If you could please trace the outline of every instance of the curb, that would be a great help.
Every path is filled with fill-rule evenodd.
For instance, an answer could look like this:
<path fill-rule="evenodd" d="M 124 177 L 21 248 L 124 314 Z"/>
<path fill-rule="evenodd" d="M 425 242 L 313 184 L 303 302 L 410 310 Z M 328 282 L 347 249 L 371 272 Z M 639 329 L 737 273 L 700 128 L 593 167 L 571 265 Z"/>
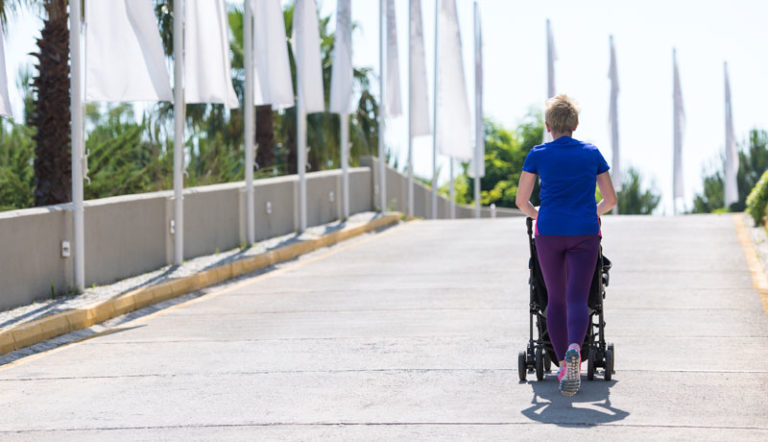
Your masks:
<path fill-rule="evenodd" d="M 753 286 L 757 291 L 760 296 L 765 314 L 768 314 L 768 278 L 759 260 L 756 250 L 749 233 L 748 228 L 744 221 L 741 213 L 733 214 L 733 219 L 736 229 L 737 237 L 743 249 L 750 273 L 752 277 Z"/>
<path fill-rule="evenodd" d="M 190 275 L 148 287 L 142 287 L 109 299 L 14 326 L 0 332 L 0 356 L 76 330 L 84 329 L 107 320 L 153 304 L 168 300 L 236 277 L 254 272 L 265 267 L 289 260 L 323 247 L 327 247 L 362 234 L 397 223 L 401 220 L 403 214 L 393 213 L 356 227 L 347 228 L 313 239 L 295 243 L 256 255 L 230 262 Z"/>

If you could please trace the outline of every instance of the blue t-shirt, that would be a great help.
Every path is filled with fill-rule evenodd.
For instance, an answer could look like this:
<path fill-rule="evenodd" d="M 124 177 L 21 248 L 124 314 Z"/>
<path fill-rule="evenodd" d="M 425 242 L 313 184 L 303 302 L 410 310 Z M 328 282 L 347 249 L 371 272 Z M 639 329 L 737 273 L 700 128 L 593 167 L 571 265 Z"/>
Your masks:
<path fill-rule="evenodd" d="M 553 141 L 534 147 L 527 156 L 523 166 L 524 171 L 538 175 L 540 179 L 540 197 L 541 203 L 537 223 L 537 234 L 571 236 L 599 234 L 599 224 L 595 198 L 596 176 L 609 170 L 609 166 L 599 151 L 594 145 L 577 140 L 567 136 L 563 136 Z"/>

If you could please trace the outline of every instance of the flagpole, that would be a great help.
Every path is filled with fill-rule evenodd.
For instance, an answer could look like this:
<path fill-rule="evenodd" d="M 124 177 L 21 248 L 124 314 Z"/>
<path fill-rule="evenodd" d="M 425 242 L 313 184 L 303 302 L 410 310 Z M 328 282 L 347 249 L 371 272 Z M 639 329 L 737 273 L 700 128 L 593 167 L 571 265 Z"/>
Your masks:
<path fill-rule="evenodd" d="M 547 98 L 552 98 L 555 94 L 554 64 L 554 51 L 551 32 L 550 20 L 548 18 L 546 21 L 547 35 L 547 47 L 548 65 L 548 69 Z"/>
<path fill-rule="evenodd" d="M 343 216 L 345 220 L 350 216 L 349 187 L 348 156 L 349 144 L 349 121 L 350 115 L 346 113 L 340 113 L 341 147 L 342 182 L 343 204 Z"/>
<path fill-rule="evenodd" d="M 681 94 L 679 80 L 679 74 L 676 57 L 676 49 L 673 47 L 673 104 L 674 108 L 673 119 L 674 132 L 673 179 L 673 206 L 674 214 L 678 215 L 678 199 L 683 196 L 682 187 L 682 124 L 680 112 L 681 104 Z"/>
<path fill-rule="evenodd" d="M 438 80 L 438 49 L 439 45 L 438 41 L 439 17 L 439 4 L 440 0 L 435 0 L 435 51 L 434 55 L 433 104 L 433 153 L 432 170 L 433 174 L 432 179 L 431 200 L 431 215 L 432 219 L 437 219 L 437 209 L 438 205 L 437 192 L 437 152 L 438 134 L 437 130 L 438 126 L 438 116 L 437 107 L 438 98 L 437 94 L 438 90 L 437 84 Z"/>
<path fill-rule="evenodd" d="M 379 132 L 378 137 L 379 159 L 379 178 L 380 210 L 382 213 L 386 211 L 386 148 L 385 143 L 386 95 L 385 97 L 386 87 L 385 56 L 384 52 L 386 33 L 386 19 L 385 0 L 380 0 L 379 10 L 380 14 L 380 46 L 379 50 L 380 60 L 380 95 L 379 118 Z"/>
<path fill-rule="evenodd" d="M 297 106 L 296 110 L 297 126 L 297 166 L 299 189 L 300 232 L 304 232 L 307 227 L 307 209 L 306 186 L 306 115 L 303 95 L 302 66 L 297 62 Z"/>
<path fill-rule="evenodd" d="M 618 117 L 618 97 L 617 70 L 613 35 L 609 35 L 610 51 L 610 76 L 611 82 L 610 105 L 611 138 L 612 150 L 613 175 L 617 181 L 614 186 L 617 191 L 621 191 L 623 178 L 621 174 L 619 144 Z M 619 215 L 619 206 L 618 204 L 613 207 L 613 215 Z"/>
<path fill-rule="evenodd" d="M 407 204 L 407 213 L 409 217 L 414 217 L 413 161 L 413 146 L 412 125 L 413 105 L 411 96 L 413 92 L 413 72 L 411 67 L 412 63 L 412 41 L 411 22 L 413 18 L 411 12 L 411 8 L 409 4 L 408 11 L 408 63 L 408 150 L 408 181 Z M 420 2 L 422 0 L 415 0 Z"/>
<path fill-rule="evenodd" d="M 183 34 L 183 9 L 182 0 L 173 0 L 174 11 L 173 24 L 174 66 L 174 171 L 173 176 L 174 198 L 174 215 L 173 224 L 174 246 L 174 264 L 180 266 L 183 262 L 183 180 L 184 158 L 184 130 L 185 110 L 183 84 L 183 47 L 184 43 Z"/>
<path fill-rule="evenodd" d="M 253 170 L 254 166 L 255 146 L 254 93 L 253 32 L 253 13 L 250 0 L 244 0 L 244 37 L 245 93 L 243 117 L 244 121 L 245 173 L 246 199 L 246 240 L 248 245 L 255 243 L 255 218 L 254 195 L 254 175 Z"/>
<path fill-rule="evenodd" d="M 482 62 L 480 58 L 481 50 L 481 45 L 479 19 L 479 6 L 477 0 L 475 0 L 473 5 L 474 19 L 474 40 L 475 60 L 476 64 L 475 75 L 475 145 L 473 166 L 474 168 L 474 189 L 475 211 L 475 218 L 481 218 L 480 182 L 481 178 L 481 162 L 484 162 L 482 144 L 484 140 L 482 117 L 482 107 L 481 84 L 482 78 L 476 78 L 482 74 L 482 70 L 478 68 L 477 64 Z"/>
<path fill-rule="evenodd" d="M 732 204 L 739 201 L 737 177 L 739 165 L 738 151 L 736 147 L 734 138 L 731 94 L 729 74 L 727 61 L 724 61 L 723 68 L 724 75 L 725 109 L 725 139 L 726 156 L 725 181 L 724 205 L 727 209 Z"/>
<path fill-rule="evenodd" d="M 451 219 L 455 219 L 455 207 L 456 209 L 455 200 L 455 190 L 454 169 L 454 165 L 455 159 L 452 157 L 449 158 L 450 168 L 449 166 L 450 172 L 450 191 L 449 195 L 450 195 L 449 213 Z"/>
<path fill-rule="evenodd" d="M 74 286 L 77 292 L 83 292 L 85 287 L 84 232 L 83 172 L 83 146 L 84 142 L 83 125 L 83 108 L 81 52 L 81 3 L 73 0 L 70 4 L 70 26 L 71 76 L 71 167 L 73 214 L 73 229 Z"/>

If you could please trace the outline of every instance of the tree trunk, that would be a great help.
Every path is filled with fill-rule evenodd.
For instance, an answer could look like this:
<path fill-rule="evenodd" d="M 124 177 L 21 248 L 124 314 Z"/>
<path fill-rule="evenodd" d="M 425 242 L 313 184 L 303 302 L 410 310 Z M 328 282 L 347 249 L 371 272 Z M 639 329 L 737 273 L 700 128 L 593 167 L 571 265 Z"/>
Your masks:
<path fill-rule="evenodd" d="M 38 59 L 37 74 L 33 81 L 33 87 L 36 96 L 34 110 L 29 121 L 37 130 L 34 138 L 37 144 L 35 152 L 35 205 L 39 206 L 62 203 L 71 201 L 70 118 L 70 99 L 69 36 L 67 4 L 65 0 L 46 0 L 45 7 L 47 17 L 37 43 L 40 52 L 33 55 Z"/>
<path fill-rule="evenodd" d="M 294 107 L 287 110 L 283 116 L 283 129 L 285 132 L 285 147 L 287 151 L 286 166 L 286 170 L 288 174 L 297 174 L 297 130 L 296 107 Z"/>
<path fill-rule="evenodd" d="M 274 120 L 273 113 L 271 105 L 262 105 L 256 107 L 256 128 L 255 141 L 257 148 L 256 162 L 260 168 L 266 168 L 274 165 L 275 150 L 275 143 Z"/>

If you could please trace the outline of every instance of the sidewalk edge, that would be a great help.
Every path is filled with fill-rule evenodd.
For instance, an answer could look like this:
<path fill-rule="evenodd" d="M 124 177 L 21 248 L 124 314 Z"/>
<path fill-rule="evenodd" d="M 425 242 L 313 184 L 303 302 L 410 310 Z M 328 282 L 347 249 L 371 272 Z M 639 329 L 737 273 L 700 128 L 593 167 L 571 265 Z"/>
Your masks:
<path fill-rule="evenodd" d="M 317 238 L 294 243 L 256 255 L 230 262 L 183 277 L 152 286 L 139 288 L 92 304 L 20 324 L 0 332 L 0 356 L 76 330 L 84 329 L 118 316 L 207 287 L 237 277 L 248 274 L 263 268 L 289 260 L 323 247 L 327 247 L 352 238 L 399 222 L 403 218 L 401 213 L 391 213 L 362 225 L 344 229 L 321 236 Z"/>
<path fill-rule="evenodd" d="M 763 307 L 765 313 L 768 314 L 768 278 L 759 260 L 755 246 L 751 238 L 746 224 L 741 213 L 734 213 L 733 219 L 736 229 L 737 237 L 743 249 L 750 273 L 752 277 L 753 286 L 757 291 L 761 299 Z"/>

